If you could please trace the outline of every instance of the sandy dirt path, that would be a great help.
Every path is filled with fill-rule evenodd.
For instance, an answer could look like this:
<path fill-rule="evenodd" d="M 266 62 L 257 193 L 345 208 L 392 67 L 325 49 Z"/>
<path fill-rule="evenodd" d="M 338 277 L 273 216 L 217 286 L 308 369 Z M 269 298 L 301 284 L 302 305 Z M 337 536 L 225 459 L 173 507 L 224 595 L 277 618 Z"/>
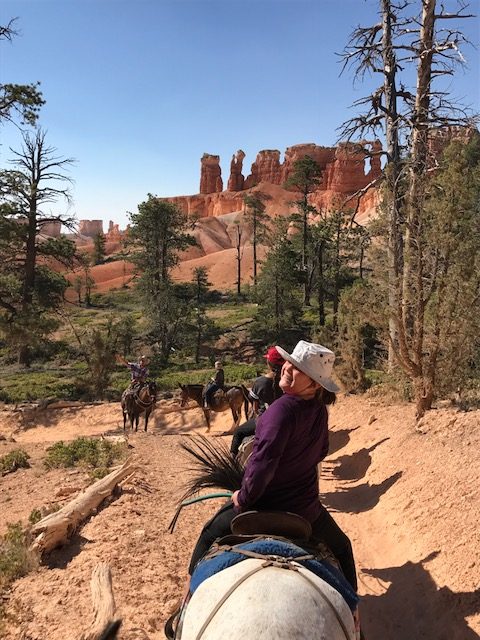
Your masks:
<path fill-rule="evenodd" d="M 480 412 L 460 413 L 450 409 L 434 411 L 415 429 L 412 406 L 383 407 L 363 398 L 342 397 L 330 415 L 331 435 L 330 453 L 323 465 L 320 487 L 323 501 L 352 539 L 358 568 L 363 624 L 368 640 L 405 640 L 409 639 L 474 640 L 480 635 L 480 551 L 479 516 L 480 434 L 478 428 Z M 162 625 L 181 590 L 189 555 L 203 522 L 219 507 L 219 500 L 201 504 L 181 515 L 174 536 L 166 532 L 185 476 L 186 462 L 178 447 L 183 434 L 206 432 L 201 411 L 193 408 L 180 412 L 174 401 L 163 401 L 156 411 L 151 431 L 130 435 L 132 450 L 142 469 L 116 500 L 100 511 L 81 530 L 70 545 L 52 554 L 48 565 L 16 582 L 7 603 L 10 622 L 5 636 L 6 640 L 77 640 L 91 619 L 89 584 L 92 569 L 99 560 L 107 560 L 112 568 L 114 591 L 119 614 L 124 618 L 123 638 L 135 638 L 134 629 L 144 629 L 152 640 L 163 638 Z M 19 430 L 19 417 L 4 411 L 0 431 L 17 442 L 0 441 L 0 454 L 22 445 L 32 455 L 32 467 L 1 478 L 0 505 L 3 521 L 26 521 L 31 510 L 50 503 L 61 487 L 81 488 L 88 481 L 84 472 L 59 470 L 44 472 L 41 462 L 46 447 L 56 440 L 103 433 L 118 433 L 121 415 L 117 404 L 51 411 L 25 417 Z M 212 431 L 216 435 L 232 425 L 227 413 L 216 415 Z"/>

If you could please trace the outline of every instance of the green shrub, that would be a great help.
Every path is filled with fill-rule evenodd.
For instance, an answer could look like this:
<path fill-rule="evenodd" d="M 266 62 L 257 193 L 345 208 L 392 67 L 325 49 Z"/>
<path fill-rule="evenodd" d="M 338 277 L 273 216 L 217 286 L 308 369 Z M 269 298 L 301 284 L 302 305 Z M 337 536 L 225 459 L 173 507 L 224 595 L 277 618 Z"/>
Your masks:
<path fill-rule="evenodd" d="M 0 538 L 0 594 L 16 579 L 25 575 L 37 566 L 37 561 L 34 555 L 29 550 L 29 542 L 27 534 L 23 529 L 20 523 L 8 524 L 6 534 Z"/>
<path fill-rule="evenodd" d="M 33 401 L 51 397 L 60 398 L 67 400 L 77 400 L 81 398 L 82 394 L 81 390 L 67 371 L 56 369 L 55 372 L 43 370 L 11 373 L 3 375 L 0 380 L 2 387 L 0 399 L 5 402 L 12 403 Z"/>
<path fill-rule="evenodd" d="M 108 469 L 116 459 L 121 458 L 126 454 L 126 445 L 122 444 L 114 444 L 106 440 L 92 439 L 81 437 L 69 443 L 65 443 L 62 441 L 56 443 L 47 449 L 47 453 L 44 463 L 47 469 L 58 468 L 65 468 L 79 465 L 91 469 Z"/>
<path fill-rule="evenodd" d="M 20 468 L 29 468 L 30 466 L 28 460 L 30 457 L 27 452 L 22 449 L 15 449 L 0 458 L 0 475 L 4 475 L 15 471 Z"/>
<path fill-rule="evenodd" d="M 32 526 L 48 515 L 57 512 L 60 508 L 60 504 L 55 504 L 47 507 L 34 508 L 29 515 L 28 521 Z"/>
<path fill-rule="evenodd" d="M 43 517 L 41 512 L 40 509 L 34 508 L 29 515 L 28 519 L 30 524 L 33 525 L 40 521 Z"/>
<path fill-rule="evenodd" d="M 212 367 L 207 369 L 184 371 L 179 371 L 167 372 L 159 376 L 156 380 L 159 390 L 169 391 L 177 388 L 179 384 L 205 384 L 213 374 L 214 368 Z M 257 371 L 258 367 L 256 365 L 240 364 L 225 364 L 224 367 L 226 384 L 229 385 L 245 384 L 249 385 L 252 380 L 257 376 Z"/>

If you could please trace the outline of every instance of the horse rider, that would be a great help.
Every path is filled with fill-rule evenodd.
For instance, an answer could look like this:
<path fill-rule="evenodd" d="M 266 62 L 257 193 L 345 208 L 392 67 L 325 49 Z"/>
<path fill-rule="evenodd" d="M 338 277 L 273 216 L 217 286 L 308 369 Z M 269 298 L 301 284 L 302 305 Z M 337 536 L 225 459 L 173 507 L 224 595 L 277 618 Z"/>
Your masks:
<path fill-rule="evenodd" d="M 211 378 L 208 383 L 204 395 L 204 408 L 209 408 L 211 400 L 215 392 L 219 390 L 224 390 L 224 386 L 225 378 L 224 374 L 223 365 L 221 361 L 216 361 L 214 365 L 215 369 L 215 374 Z"/>
<path fill-rule="evenodd" d="M 245 438 L 255 435 L 256 422 L 259 416 L 278 398 L 284 393 L 279 385 L 282 367 L 285 361 L 277 350 L 275 346 L 270 346 L 264 356 L 266 360 L 268 368 L 268 372 L 263 375 L 256 378 L 249 393 L 249 398 L 253 404 L 254 416 L 236 429 L 232 439 L 230 450 L 235 457 L 238 454 L 239 448 Z"/>
<path fill-rule="evenodd" d="M 235 492 L 230 499 L 204 527 L 192 555 L 189 570 L 191 576 L 197 563 L 205 554 L 216 539 L 229 534 L 231 521 L 239 513 L 252 510 L 285 511 L 296 513 L 310 522 L 313 530 L 313 539 L 327 544 L 338 560 L 345 576 L 356 592 L 357 580 L 351 543 L 321 502 L 319 492 L 318 464 L 327 455 L 329 447 L 327 406 L 335 402 L 338 388 L 331 377 L 335 354 L 325 346 L 300 340 L 291 354 L 277 346 L 278 353 L 285 359 L 279 384 L 284 393 L 260 417 L 258 421 L 253 452 L 248 461 L 240 490 Z"/>
<path fill-rule="evenodd" d="M 131 373 L 131 379 L 128 391 L 133 392 L 139 391 L 146 383 L 149 375 L 149 369 L 148 367 L 149 361 L 147 357 L 143 355 L 139 358 L 138 362 L 129 362 L 120 355 L 117 355 L 117 360 L 129 368 Z"/>

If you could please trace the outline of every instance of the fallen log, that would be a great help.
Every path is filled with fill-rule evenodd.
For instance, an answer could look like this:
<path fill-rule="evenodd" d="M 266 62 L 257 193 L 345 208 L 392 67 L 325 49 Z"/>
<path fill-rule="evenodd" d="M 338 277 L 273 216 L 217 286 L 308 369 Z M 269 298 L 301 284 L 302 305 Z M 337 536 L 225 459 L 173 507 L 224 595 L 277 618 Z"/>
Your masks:
<path fill-rule="evenodd" d="M 67 542 L 85 519 L 94 512 L 104 499 L 111 495 L 118 484 L 137 470 L 132 464 L 131 460 L 127 460 L 124 464 L 86 489 L 73 500 L 59 510 L 47 516 L 34 525 L 31 530 L 33 540 L 30 549 L 41 556 L 51 551 L 55 548 Z"/>
<path fill-rule="evenodd" d="M 111 571 L 108 563 L 101 562 L 94 567 L 91 579 L 91 589 L 93 608 L 93 620 L 88 630 L 82 636 L 81 640 L 97 640 L 99 639 L 109 623 L 113 622 L 116 607 L 114 599 L 112 584 Z"/>

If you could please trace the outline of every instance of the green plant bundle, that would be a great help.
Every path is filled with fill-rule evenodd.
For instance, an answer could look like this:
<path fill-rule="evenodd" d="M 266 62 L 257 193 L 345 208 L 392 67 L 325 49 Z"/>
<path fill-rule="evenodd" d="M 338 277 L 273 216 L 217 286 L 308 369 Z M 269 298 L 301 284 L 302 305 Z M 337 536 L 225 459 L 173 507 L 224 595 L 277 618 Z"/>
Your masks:
<path fill-rule="evenodd" d="M 27 535 L 19 522 L 15 524 L 8 524 L 6 534 L 0 538 L 0 593 L 4 590 L 16 579 L 27 574 L 31 570 L 37 566 L 37 562 L 34 555 L 29 551 Z"/>
<path fill-rule="evenodd" d="M 22 449 L 16 449 L 1 457 L 0 458 L 0 475 L 5 475 L 13 472 L 20 468 L 29 468 L 30 466 L 28 460 L 30 457 L 27 452 Z"/>
<path fill-rule="evenodd" d="M 47 449 L 47 453 L 44 463 L 47 469 L 60 468 L 66 468 L 76 466 L 83 466 L 88 469 L 95 470 L 99 469 L 103 471 L 108 469 L 113 463 L 117 459 L 124 457 L 126 453 L 126 445 L 120 443 L 114 444 L 106 440 L 83 438 L 85 437 L 81 437 L 69 443 L 59 441 Z"/>

